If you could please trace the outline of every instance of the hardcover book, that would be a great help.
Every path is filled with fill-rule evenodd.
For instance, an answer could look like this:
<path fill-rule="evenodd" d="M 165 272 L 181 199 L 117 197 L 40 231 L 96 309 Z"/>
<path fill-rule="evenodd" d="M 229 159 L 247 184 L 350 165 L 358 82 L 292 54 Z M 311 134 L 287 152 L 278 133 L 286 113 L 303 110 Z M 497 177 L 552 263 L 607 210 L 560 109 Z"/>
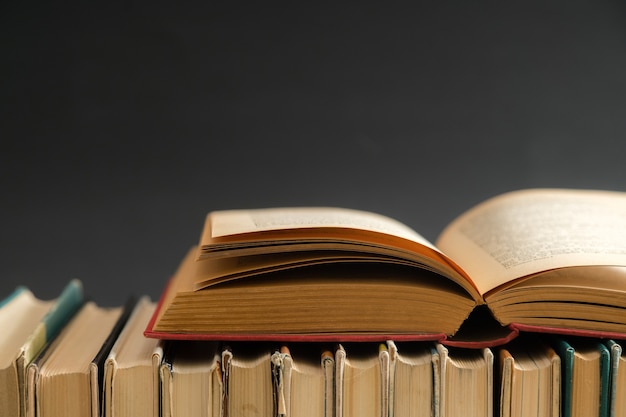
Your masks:
<path fill-rule="evenodd" d="M 222 383 L 221 361 L 220 357 L 221 353 L 218 349 L 218 342 L 179 341 L 177 342 L 168 342 L 165 347 L 163 360 L 160 366 L 161 412 L 161 417 L 188 416 L 207 417 L 223 415 L 223 397 L 224 393 Z"/>
<path fill-rule="evenodd" d="M 122 329 L 134 306 L 134 299 L 122 307 L 102 307 L 91 301 L 86 302 L 63 329 L 55 340 L 50 344 L 32 361 L 27 370 L 27 417 L 43 416 L 54 417 L 96 417 L 102 415 L 101 402 L 101 389 L 103 382 L 103 366 L 106 358 Z"/>
<path fill-rule="evenodd" d="M 285 345 L 271 356 L 276 416 L 281 417 L 318 417 L 333 416 L 335 409 L 334 374 L 335 363 L 334 354 L 328 350 L 324 350 L 320 353 L 317 344 L 299 344 L 294 347 L 295 354 Z"/>
<path fill-rule="evenodd" d="M 610 380 L 611 375 L 610 354 L 606 345 L 599 341 L 588 339 L 575 339 L 555 338 L 555 348 L 561 357 L 562 417 L 587 417 L 591 416 L 608 417 L 609 410 Z"/>
<path fill-rule="evenodd" d="M 103 417 L 160 417 L 159 397 L 160 391 L 159 370 L 163 355 L 162 341 L 145 338 L 142 333 L 145 326 L 155 308 L 155 304 L 147 297 L 141 297 L 138 301 L 121 332 L 112 347 L 104 363 L 103 400 Z"/>
<path fill-rule="evenodd" d="M 608 408 L 608 415 L 611 417 L 626 416 L 626 397 L 623 393 L 626 392 L 626 371 L 624 368 L 626 362 L 626 358 L 622 355 L 623 351 L 622 345 L 623 341 L 618 342 L 613 340 L 604 340 L 610 355 L 610 374 L 609 397 L 607 406 Z"/>
<path fill-rule="evenodd" d="M 462 213 L 443 230 L 434 245 L 406 225 L 387 217 L 364 211 L 322 207 L 231 210 L 208 213 L 199 243 L 191 248 L 163 292 L 159 305 L 145 332 L 146 336 L 165 339 L 257 340 L 290 341 L 378 341 L 433 340 L 450 345 L 457 344 L 476 347 L 494 346 L 513 339 L 520 330 L 626 339 L 626 193 L 594 190 L 532 189 L 498 195 Z M 477 321 L 481 332 L 463 330 Z"/>
<path fill-rule="evenodd" d="M 248 415 L 252 407 L 255 414 L 262 416 L 277 415 L 276 404 L 274 400 L 275 394 L 272 375 L 272 364 L 271 359 L 272 351 L 269 347 L 264 348 L 259 344 L 240 344 L 231 346 L 227 346 L 223 349 L 221 358 L 222 374 L 222 392 L 223 396 L 221 417 L 236 417 Z"/>
<path fill-rule="evenodd" d="M 537 338 L 533 338 L 521 343 L 512 343 L 500 349 L 498 353 L 499 403 L 499 417 L 559 417 L 561 413 L 561 363 L 560 358 L 552 347 Z"/>
<path fill-rule="evenodd" d="M 335 391 L 336 411 L 334 415 L 338 417 L 360 416 L 367 417 L 388 417 L 389 413 L 389 353 L 385 344 L 375 345 L 364 343 L 365 344 L 338 345 L 335 354 Z"/>
<path fill-rule="evenodd" d="M 440 377 L 440 366 L 438 354 L 434 345 L 430 342 L 397 344 L 393 341 L 387 341 L 390 361 L 389 368 L 389 417 L 431 416 L 437 417 L 439 409 Z"/>
<path fill-rule="evenodd" d="M 494 358 L 493 353 L 489 348 L 475 349 L 464 349 L 453 347 L 449 348 L 441 344 L 437 344 L 440 364 L 440 397 L 438 415 L 442 417 L 493 417 L 493 376 Z"/>
<path fill-rule="evenodd" d="M 0 416 L 26 416 L 26 377 L 27 367 L 39 353 L 61 330 L 66 323 L 79 308 L 83 301 L 83 291 L 81 282 L 77 280 L 71 280 L 56 300 L 41 300 L 35 297 L 31 291 L 24 287 L 19 287 L 9 296 L 0 303 L 0 326 L 3 330 L 3 335 L 0 341 Z"/>

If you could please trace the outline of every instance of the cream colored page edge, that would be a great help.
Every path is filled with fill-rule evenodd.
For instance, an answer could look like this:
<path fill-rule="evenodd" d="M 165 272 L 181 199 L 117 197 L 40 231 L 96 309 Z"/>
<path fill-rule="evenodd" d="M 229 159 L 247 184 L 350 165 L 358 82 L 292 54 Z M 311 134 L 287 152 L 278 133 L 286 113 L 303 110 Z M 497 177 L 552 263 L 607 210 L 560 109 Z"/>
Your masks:
<path fill-rule="evenodd" d="M 554 198 L 567 200 L 574 203 L 596 201 L 597 206 L 626 213 L 626 194 L 604 191 L 549 189 L 531 189 L 512 192 L 495 197 L 470 209 L 455 220 L 442 232 L 436 243 L 442 252 L 452 259 L 471 277 L 482 295 L 514 279 L 556 268 L 587 265 L 626 265 L 626 245 L 623 254 L 615 254 L 578 252 L 543 258 L 515 265 L 507 268 L 466 234 L 461 231 L 472 219 L 500 206 L 510 203 L 523 205 L 527 201 L 550 201 Z M 626 216 L 622 216 L 622 224 L 614 224 L 610 226 L 626 230 Z M 582 220 L 579 214 L 574 213 L 569 220 L 571 225 Z M 623 234 L 622 241 L 626 243 L 626 234 Z"/>
<path fill-rule="evenodd" d="M 25 348 L 31 337 L 35 332 L 41 320 L 53 305 L 54 301 L 45 301 L 37 299 L 28 289 L 20 293 L 17 297 L 5 305 L 0 311 L 0 326 L 3 330 L 3 338 L 0 342 L 0 367 L 4 369 L 10 365 L 19 355 L 21 351 Z"/>
<path fill-rule="evenodd" d="M 129 367 L 145 365 L 151 365 L 154 350 L 159 341 L 156 339 L 147 338 L 143 336 L 142 332 L 146 327 L 154 312 L 156 305 L 148 296 L 142 296 L 135 307 L 122 332 L 119 336 L 109 356 L 114 358 L 119 363 L 120 367 Z"/>
<path fill-rule="evenodd" d="M 209 214 L 210 223 L 212 227 L 211 231 L 205 230 L 207 237 L 214 238 L 247 233 L 289 229 L 298 229 L 332 227 L 357 229 L 387 234 L 413 241 L 437 250 L 434 245 L 412 229 L 400 222 L 388 217 L 374 213 L 350 209 L 323 207 L 297 207 L 295 208 L 281 208 L 242 210 L 232 210 L 216 211 Z"/>
<path fill-rule="evenodd" d="M 243 234 L 276 230 L 317 228 L 330 227 L 336 227 L 358 231 L 368 231 L 396 237 L 417 245 L 401 245 L 401 249 L 406 251 L 410 247 L 411 253 L 417 254 L 426 265 L 437 265 L 436 270 L 464 287 L 473 298 L 480 299 L 478 292 L 471 281 L 467 280 L 436 246 L 407 226 L 391 218 L 371 212 L 348 209 L 327 207 L 301 207 L 297 208 L 283 208 L 215 211 L 208 214 L 204 227 L 200 245 L 211 244 L 213 239 L 239 233 Z M 302 223 L 302 219 L 307 219 L 306 223 Z M 259 216 L 265 220 L 258 221 Z"/>

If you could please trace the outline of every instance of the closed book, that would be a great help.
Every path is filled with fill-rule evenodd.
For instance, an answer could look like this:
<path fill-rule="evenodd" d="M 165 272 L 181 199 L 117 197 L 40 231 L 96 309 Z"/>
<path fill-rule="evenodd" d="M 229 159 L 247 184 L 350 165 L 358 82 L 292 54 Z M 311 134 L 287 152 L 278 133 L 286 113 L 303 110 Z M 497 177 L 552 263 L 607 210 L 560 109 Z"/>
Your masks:
<path fill-rule="evenodd" d="M 334 355 L 328 350 L 319 351 L 319 345 L 299 344 L 289 349 L 286 345 L 272 355 L 272 370 L 275 404 L 274 408 L 278 417 L 333 417 L 334 413 L 335 396 L 334 389 Z"/>
<path fill-rule="evenodd" d="M 160 366 L 160 381 L 161 417 L 187 416 L 202 417 L 222 416 L 223 398 L 224 394 L 222 384 L 221 353 L 217 342 L 178 341 L 165 344 L 163 360 Z"/>
<path fill-rule="evenodd" d="M 387 417 L 389 412 L 389 352 L 384 344 L 351 344 L 338 344 L 335 355 L 336 417 L 348 417 L 352 416 L 371 417 Z"/>
<path fill-rule="evenodd" d="M 437 348 L 439 354 L 440 368 L 440 387 L 439 417 L 493 417 L 493 393 L 494 383 L 493 372 L 494 358 L 492 350 L 488 348 L 476 349 L 450 348 L 438 343 Z"/>
<path fill-rule="evenodd" d="M 538 332 L 626 339 L 626 236 L 614 231 L 626 229 L 626 193 L 597 190 L 532 189 L 515 191 L 493 197 L 466 210 L 444 228 L 433 244 L 407 225 L 385 215 L 355 209 L 328 207 L 286 207 L 212 211 L 206 216 L 199 243 L 193 243 L 162 292 L 159 305 L 145 332 L 146 336 L 171 340 L 187 339 L 279 341 L 284 342 L 315 341 L 339 343 L 354 341 L 380 342 L 433 340 L 442 344 L 478 348 L 504 344 L 523 332 Z M 465 330 L 478 313 L 481 332 Z M 548 291 L 551 298 L 542 297 Z"/>
<path fill-rule="evenodd" d="M 436 352 L 432 343 L 428 342 L 417 343 L 413 342 L 399 343 L 388 341 L 388 347 L 390 360 L 389 393 L 389 417 L 435 416 L 434 412 L 439 389 L 438 383 L 439 363 L 435 359 Z"/>
<path fill-rule="evenodd" d="M 147 297 L 142 297 L 135 306 L 129 318 L 110 351 L 104 364 L 103 401 L 103 417 L 160 417 L 159 403 L 160 394 L 159 371 L 163 353 L 162 342 L 154 339 L 148 339 L 143 336 L 143 330 L 156 305 Z"/>
<path fill-rule="evenodd" d="M 0 326 L 3 330 L 3 336 L 0 340 L 0 416 L 25 416 L 26 410 L 26 371 L 28 366 L 39 353 L 59 332 L 80 306 L 83 299 L 82 284 L 77 279 L 68 283 L 59 297 L 53 300 L 38 300 L 31 291 L 24 287 L 17 288 L 13 293 L 0 302 Z"/>
<path fill-rule="evenodd" d="M 222 352 L 223 394 L 223 402 L 222 417 L 237 417 L 246 415 L 252 408 L 258 415 L 267 416 L 276 414 L 272 373 L 271 356 L 274 350 L 269 345 L 257 344 L 236 343 L 225 347 Z"/>
<path fill-rule="evenodd" d="M 106 358 L 132 310 L 135 301 L 131 300 L 125 306 L 115 307 L 102 307 L 91 301 L 86 302 L 65 327 L 54 341 L 45 348 L 35 360 L 29 365 L 27 373 L 27 413 L 28 417 L 98 417 L 101 413 L 101 390 L 104 372 L 103 365 Z M 72 392 L 71 397 L 66 394 Z"/>
<path fill-rule="evenodd" d="M 499 390 L 499 397 L 497 401 L 499 405 L 500 417 L 559 417 L 561 408 L 561 365 L 560 358 L 553 348 L 538 337 L 533 337 L 519 343 L 513 343 L 498 350 L 498 382 L 493 388 Z"/>
<path fill-rule="evenodd" d="M 608 417 L 609 405 L 610 369 L 610 354 L 607 348 L 601 341 L 592 339 L 556 338 L 554 342 L 555 348 L 561 357 L 562 375 L 562 417 Z"/>

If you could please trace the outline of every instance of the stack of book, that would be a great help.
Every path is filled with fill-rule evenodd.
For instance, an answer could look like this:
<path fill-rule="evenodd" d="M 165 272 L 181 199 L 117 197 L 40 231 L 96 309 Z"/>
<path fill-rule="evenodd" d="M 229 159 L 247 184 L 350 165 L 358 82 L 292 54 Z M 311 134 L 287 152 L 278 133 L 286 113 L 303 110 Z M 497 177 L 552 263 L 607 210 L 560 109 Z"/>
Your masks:
<path fill-rule="evenodd" d="M 535 189 L 502 194 L 473 207 L 446 226 L 434 245 L 403 224 L 375 213 L 326 207 L 217 211 L 208 214 L 199 243 L 191 247 L 156 303 L 144 296 L 112 309 L 84 299 L 81 283 L 73 280 L 56 300 L 40 301 L 27 288 L 18 288 L 0 304 L 0 323 L 5 330 L 0 345 L 0 416 L 135 416 L 327 416 L 340 417 L 461 416 L 502 417 L 525 416 L 626 416 L 626 373 L 622 348 L 626 339 L 626 193 L 587 190 Z"/>

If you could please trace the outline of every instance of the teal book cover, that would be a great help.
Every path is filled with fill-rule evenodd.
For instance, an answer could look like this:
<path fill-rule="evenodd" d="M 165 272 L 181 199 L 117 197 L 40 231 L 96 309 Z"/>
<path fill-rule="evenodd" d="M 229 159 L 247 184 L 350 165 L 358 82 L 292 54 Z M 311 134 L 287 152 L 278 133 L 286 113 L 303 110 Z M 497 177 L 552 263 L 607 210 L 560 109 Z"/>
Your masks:
<path fill-rule="evenodd" d="M 78 280 L 72 280 L 67 285 L 58 298 L 56 304 L 50 312 L 44 317 L 43 321 L 46 331 L 46 340 L 51 340 L 65 325 L 78 309 L 84 300 L 82 283 Z"/>
<path fill-rule="evenodd" d="M 3 350 L 5 354 L 4 362 L 6 366 L 0 369 L 0 385 L 3 391 L 3 399 L 0 403 L 0 415 L 17 416 L 24 416 L 26 408 L 25 380 L 26 376 L 26 368 L 45 347 L 51 339 L 55 337 L 78 309 L 83 300 L 82 283 L 74 279 L 67 284 L 60 295 L 55 300 L 40 300 L 25 286 L 17 287 L 11 294 L 0 301 L 0 309 L 5 324 L 4 331 Z"/>
<path fill-rule="evenodd" d="M 25 355 L 26 363 L 30 363 L 43 348 L 47 344 L 59 333 L 84 302 L 83 286 L 79 280 L 71 280 L 65 287 L 52 307 L 43 318 L 41 322 L 29 339 L 29 343 L 26 344 L 26 348 Z"/>
<path fill-rule="evenodd" d="M 584 366 L 583 361 L 589 361 L 598 367 L 594 371 L 598 376 L 598 383 L 596 392 L 586 390 L 585 392 L 591 395 L 597 395 L 597 398 L 591 398 L 598 401 L 598 409 L 588 416 L 609 417 L 610 380 L 611 370 L 610 352 L 606 345 L 599 341 L 585 340 L 567 340 L 560 338 L 555 341 L 555 348 L 561 358 L 562 374 L 562 417 L 576 417 L 580 414 L 586 404 L 580 401 L 581 396 L 578 390 L 585 382 L 580 380 L 582 373 L 575 369 L 578 366 Z"/>

